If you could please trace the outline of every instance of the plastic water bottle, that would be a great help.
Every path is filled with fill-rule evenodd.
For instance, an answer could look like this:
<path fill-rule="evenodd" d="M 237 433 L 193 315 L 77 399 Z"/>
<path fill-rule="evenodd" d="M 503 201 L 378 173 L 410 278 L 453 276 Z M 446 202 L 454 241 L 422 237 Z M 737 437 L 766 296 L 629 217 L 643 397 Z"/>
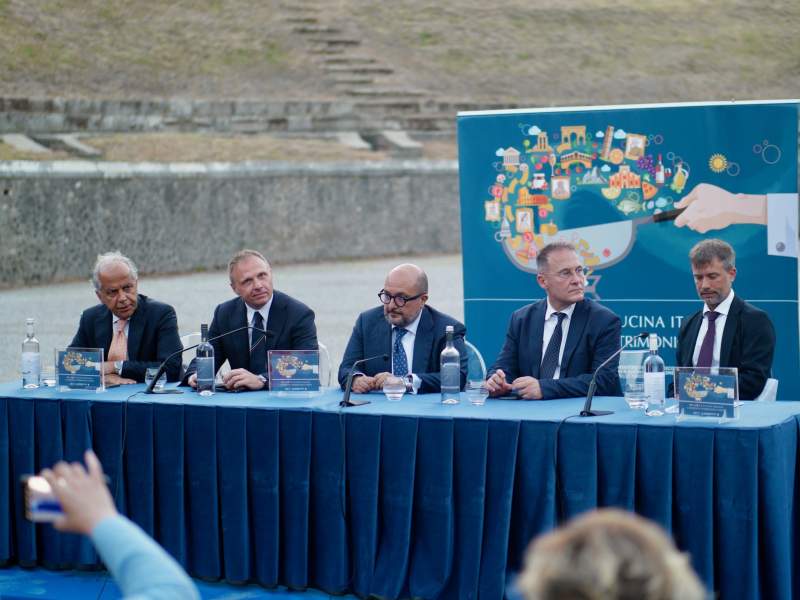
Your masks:
<path fill-rule="evenodd" d="M 195 361 L 196 369 L 196 378 L 197 391 L 203 396 L 211 396 L 214 392 L 215 369 L 214 360 L 214 348 L 208 341 L 208 324 L 201 324 L 201 342 L 196 351 L 196 357 Z"/>
<path fill-rule="evenodd" d="M 41 366 L 40 347 L 39 341 L 35 338 L 34 331 L 35 320 L 32 318 L 26 318 L 26 337 L 22 344 L 21 366 L 23 387 L 27 389 L 34 389 L 39 387 L 40 383 Z"/>
<path fill-rule="evenodd" d="M 649 346 L 650 354 L 645 358 L 644 365 L 644 391 L 647 403 L 646 414 L 653 416 L 658 416 L 663 414 L 665 403 L 665 390 L 666 386 L 665 373 L 665 364 L 662 358 L 658 354 L 658 339 L 656 334 L 650 334 L 649 339 Z"/>
<path fill-rule="evenodd" d="M 446 346 L 442 351 L 440 357 L 440 368 L 441 402 L 444 404 L 459 404 L 460 394 L 460 353 L 454 346 L 453 340 L 454 336 L 454 330 L 453 326 L 446 326 Z"/>

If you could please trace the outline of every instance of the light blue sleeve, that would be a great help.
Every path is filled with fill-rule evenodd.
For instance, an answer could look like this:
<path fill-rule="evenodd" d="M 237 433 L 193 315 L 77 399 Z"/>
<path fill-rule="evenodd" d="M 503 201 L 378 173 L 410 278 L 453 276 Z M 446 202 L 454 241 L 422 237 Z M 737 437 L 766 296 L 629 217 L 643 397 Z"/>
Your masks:
<path fill-rule="evenodd" d="M 121 515 L 102 520 L 93 530 L 90 537 L 104 563 L 113 576 L 126 600 L 186 599 L 199 600 L 199 594 L 194 584 L 177 562 L 162 548 L 136 525 Z"/>

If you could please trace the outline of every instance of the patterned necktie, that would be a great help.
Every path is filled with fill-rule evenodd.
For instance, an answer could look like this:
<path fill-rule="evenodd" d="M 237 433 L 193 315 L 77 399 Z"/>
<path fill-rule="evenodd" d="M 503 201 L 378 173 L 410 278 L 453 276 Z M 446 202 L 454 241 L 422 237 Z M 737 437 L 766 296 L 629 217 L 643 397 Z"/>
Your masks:
<path fill-rule="evenodd" d="M 255 312 L 252 323 L 254 330 L 252 331 L 250 353 L 249 372 L 256 374 L 264 374 L 266 371 L 266 364 L 267 358 L 264 321 L 260 312 Z"/>
<path fill-rule="evenodd" d="M 707 331 L 701 345 L 696 366 L 699 367 L 711 367 L 712 364 L 716 330 L 715 320 L 721 314 L 715 311 L 710 311 L 706 314 L 708 321 L 708 326 Z"/>
<path fill-rule="evenodd" d="M 393 374 L 397 376 L 406 376 L 409 372 L 407 356 L 401 341 L 403 337 L 408 331 L 403 328 L 395 328 L 395 339 L 393 347 Z"/>
<path fill-rule="evenodd" d="M 128 321 L 125 319 L 119 319 L 117 322 L 117 328 L 114 334 L 109 350 L 107 360 L 112 362 L 115 361 L 124 361 L 128 359 L 127 348 L 127 337 L 125 334 L 125 328 Z"/>
<path fill-rule="evenodd" d="M 558 317 L 558 322 L 550 339 L 542 360 L 540 372 L 540 379 L 552 379 L 559 364 L 559 355 L 563 333 L 562 328 L 562 324 L 567 315 L 565 313 L 557 312 L 554 315 Z"/>

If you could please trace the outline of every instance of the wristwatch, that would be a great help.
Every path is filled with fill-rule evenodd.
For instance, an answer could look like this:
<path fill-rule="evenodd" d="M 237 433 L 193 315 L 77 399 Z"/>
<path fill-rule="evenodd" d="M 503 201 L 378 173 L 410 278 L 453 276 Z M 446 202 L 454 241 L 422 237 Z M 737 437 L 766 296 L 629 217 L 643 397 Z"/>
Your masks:
<path fill-rule="evenodd" d="M 406 393 L 412 393 L 413 391 L 413 375 L 410 373 L 404 377 L 405 381 Z"/>
<path fill-rule="evenodd" d="M 116 374 L 121 375 L 121 373 L 123 366 L 123 361 L 121 360 L 116 360 L 118 361 L 114 361 L 113 366 L 114 364 L 114 370 Z"/>
<path fill-rule="evenodd" d="M 261 381 L 263 384 L 263 389 L 266 389 L 267 387 L 268 381 L 266 377 L 262 374 L 259 374 L 258 377 Z"/>

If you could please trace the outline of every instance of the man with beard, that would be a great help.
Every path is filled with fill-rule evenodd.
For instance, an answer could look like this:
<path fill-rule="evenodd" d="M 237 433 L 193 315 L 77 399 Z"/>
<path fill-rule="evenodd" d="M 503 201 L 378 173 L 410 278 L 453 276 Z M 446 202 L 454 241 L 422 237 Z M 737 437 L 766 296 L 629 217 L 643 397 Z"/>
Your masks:
<path fill-rule="evenodd" d="M 349 372 L 356 361 L 378 355 L 391 356 L 391 363 L 386 363 L 380 358 L 362 363 L 353 380 L 353 392 L 362 393 L 381 389 L 386 378 L 393 374 L 405 379 L 407 391 L 414 393 L 435 393 L 440 391 L 439 359 L 446 342 L 445 328 L 449 325 L 454 326 L 454 345 L 460 354 L 462 390 L 466 381 L 468 359 L 464 341 L 466 331 L 463 324 L 427 305 L 428 295 L 428 277 L 421 268 L 412 264 L 401 264 L 390 271 L 378 296 L 383 305 L 361 313 L 356 322 L 339 369 L 338 380 L 343 388 Z"/>
<path fill-rule="evenodd" d="M 738 367 L 739 395 L 741 399 L 754 399 L 759 395 L 771 373 L 775 343 L 774 326 L 766 313 L 746 302 L 735 294 L 732 288 L 737 272 L 735 265 L 735 252 L 729 244 L 719 239 L 707 239 L 696 244 L 690 252 L 689 257 L 697 291 L 704 304 L 703 308 L 685 319 L 682 324 L 678 339 L 677 366 L 715 367 Z"/>
<path fill-rule="evenodd" d="M 584 297 L 586 269 L 581 264 L 574 246 L 566 242 L 554 242 L 543 247 L 537 257 L 537 283 L 546 291 L 546 298 L 524 307 L 513 313 L 508 328 L 505 343 L 490 372 L 487 385 L 492 396 L 514 394 L 524 399 L 535 400 L 586 396 L 592 375 L 599 366 L 620 348 L 621 323 L 619 317 L 608 309 Z M 619 362 L 615 358 L 598 373 L 596 395 L 621 396 L 617 370 Z"/>

